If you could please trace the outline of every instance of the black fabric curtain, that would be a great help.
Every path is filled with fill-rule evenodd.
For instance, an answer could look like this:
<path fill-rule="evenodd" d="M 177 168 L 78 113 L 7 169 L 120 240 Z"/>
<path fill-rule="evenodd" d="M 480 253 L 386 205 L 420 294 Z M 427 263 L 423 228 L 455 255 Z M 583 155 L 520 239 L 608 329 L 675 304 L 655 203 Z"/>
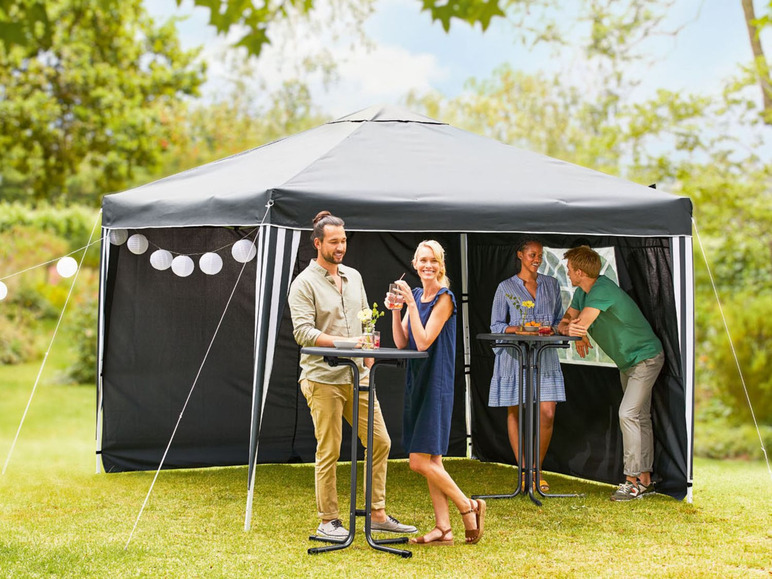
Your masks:
<path fill-rule="evenodd" d="M 405 274 L 404 278 L 413 288 L 421 284 L 411 264 L 412 257 L 419 242 L 425 239 L 436 239 L 446 250 L 447 270 L 458 305 L 455 396 L 449 452 L 449 456 L 466 456 L 465 388 L 461 315 L 461 263 L 460 238 L 458 234 L 429 235 L 412 233 L 379 233 L 347 231 L 348 247 L 344 263 L 359 270 L 363 277 L 370 305 L 375 302 L 381 311 L 385 311 L 383 302 L 389 283 Z M 313 426 L 307 404 L 299 388 L 299 350 L 292 335 L 292 325 L 288 305 L 283 314 L 278 340 L 274 367 L 268 392 L 258 453 L 258 462 L 310 462 L 314 460 L 315 444 Z M 390 458 L 406 458 L 401 444 L 404 385 L 404 369 L 384 365 L 376 372 L 377 395 L 392 442 Z M 310 234 L 305 234 L 300 246 L 293 278 L 317 256 L 311 243 Z M 375 328 L 381 332 L 382 347 L 393 347 L 390 313 L 386 313 Z M 345 423 L 341 456 L 350 456 L 350 428 Z M 360 444 L 359 455 L 363 459 L 363 450 Z"/>
<path fill-rule="evenodd" d="M 620 286 L 632 296 L 663 343 L 667 361 L 654 388 L 652 411 L 655 435 L 655 478 L 661 479 L 659 490 L 678 498 L 685 497 L 687 482 L 687 450 L 684 386 L 680 368 L 680 354 L 671 269 L 670 243 L 668 239 L 545 235 L 535 237 L 548 247 L 569 247 L 586 243 L 594 248 L 614 246 Z M 603 482 L 616 483 L 623 480 L 622 445 L 617 412 L 622 393 L 618 369 L 598 366 L 562 364 L 566 387 L 567 402 L 558 404 L 552 442 L 543 465 L 545 469 Z M 518 272 L 516 248 L 525 236 L 505 234 L 475 234 L 469 236 L 468 246 L 471 353 L 472 438 L 474 455 L 481 460 L 514 464 L 514 456 L 507 439 L 506 424 L 506 409 L 487 407 L 490 380 L 493 369 L 493 354 L 489 344 L 473 339 L 478 333 L 490 332 L 490 311 L 497 284 Z"/>
<path fill-rule="evenodd" d="M 225 254 L 223 272 L 209 277 L 197 270 L 188 279 L 152 269 L 148 258 L 155 246 L 190 254 L 226 246 L 245 235 L 247 231 L 219 228 L 147 230 L 151 248 L 145 256 L 132 255 L 125 246 L 111 246 L 106 289 L 102 458 L 106 471 L 156 469 L 241 266 Z M 389 283 L 402 275 L 413 288 L 420 283 L 410 263 L 417 244 L 426 237 L 438 240 L 446 250 L 448 275 L 459 309 L 454 407 L 449 456 L 466 455 L 465 386 L 461 309 L 463 301 L 468 299 L 471 361 L 470 369 L 473 455 L 483 461 L 515 462 L 506 435 L 506 409 L 488 408 L 487 399 L 494 356 L 488 344 L 475 339 L 476 334 L 489 332 L 491 303 L 498 283 L 518 271 L 514 253 L 522 236 L 507 234 L 469 234 L 468 239 L 468 297 L 461 292 L 461 236 L 457 234 L 349 232 L 346 263 L 362 272 L 370 302 L 381 305 Z M 165 468 L 248 464 L 253 366 L 255 262 L 249 262 L 192 397 L 166 461 Z M 655 433 L 655 473 L 661 490 L 679 498 L 685 496 L 688 454 L 684 410 L 685 401 L 673 291 L 669 239 L 658 239 L 552 235 L 538 237 L 548 247 L 570 247 L 584 242 L 594 247 L 614 246 L 620 285 L 633 296 L 665 346 L 666 363 L 654 391 L 652 408 Z M 558 405 L 554 434 L 544 469 L 615 484 L 622 477 L 622 448 L 617 413 L 621 392 L 618 371 L 609 367 L 563 364 L 568 402 Z M 294 342 L 288 306 L 284 306 L 262 422 L 257 462 L 309 462 L 314 460 L 315 442 L 309 411 L 298 386 L 299 348 Z M 391 458 L 406 457 L 401 445 L 404 369 L 383 366 L 376 375 L 378 396 L 392 441 Z M 304 232 L 292 278 L 317 255 Z M 392 346 L 389 313 L 378 324 L 384 346 Z M 342 456 L 349 456 L 349 432 L 344 432 Z"/>
<path fill-rule="evenodd" d="M 157 468 L 242 266 L 231 257 L 229 246 L 251 231 L 222 228 L 143 229 L 151 245 L 144 255 L 133 255 L 125 245 L 111 246 L 105 296 L 106 327 L 104 344 L 102 458 L 105 471 L 145 470 Z M 255 265 L 254 260 L 247 264 L 182 419 L 164 466 L 170 468 L 247 464 L 252 395 Z M 158 247 L 192 256 L 197 262 L 197 254 L 222 248 L 223 267 L 219 275 L 209 276 L 196 269 L 189 277 L 179 278 L 171 270 L 157 271 L 150 264 L 150 254 Z"/>

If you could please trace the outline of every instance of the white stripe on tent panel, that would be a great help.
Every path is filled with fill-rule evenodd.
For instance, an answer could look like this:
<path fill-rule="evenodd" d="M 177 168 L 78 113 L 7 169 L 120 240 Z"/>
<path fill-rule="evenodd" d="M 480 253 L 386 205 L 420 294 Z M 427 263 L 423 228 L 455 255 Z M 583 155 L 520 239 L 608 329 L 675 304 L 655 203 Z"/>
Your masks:
<path fill-rule="evenodd" d="M 253 342 L 253 348 L 255 357 L 253 366 L 252 403 L 252 408 L 254 408 L 254 400 L 257 394 L 256 390 L 257 386 L 257 375 L 259 360 L 259 353 L 257 347 L 259 342 L 261 322 L 261 306 L 263 297 L 264 273 L 264 263 L 265 239 L 269 230 L 264 226 L 260 226 L 257 238 L 256 248 L 257 250 L 255 285 L 255 316 Z M 250 432 L 254 432 L 255 428 L 254 421 L 256 417 L 252 416 L 250 426 Z"/>
<path fill-rule="evenodd" d="M 279 309 L 280 299 L 276 299 L 283 294 L 282 288 L 288 287 L 294 265 L 294 260 L 295 253 L 292 253 L 288 264 L 285 260 L 286 240 L 287 229 L 279 228 L 277 234 L 276 250 L 274 254 L 274 276 L 271 294 L 272 298 L 268 331 L 266 338 L 267 344 L 264 371 L 262 397 L 260 411 L 261 417 L 263 412 L 273 365 L 273 360 L 275 351 L 277 332 L 282 313 Z M 296 236 L 299 244 L 299 232 L 293 232 L 293 246 L 296 246 Z M 262 422 L 262 420 L 258 430 L 258 444 Z"/>
<path fill-rule="evenodd" d="M 464 399 L 465 405 L 466 453 L 467 458 L 471 458 L 472 452 L 471 425 L 472 418 L 471 407 L 471 392 L 470 375 L 468 369 L 471 364 L 470 349 L 468 298 L 468 243 L 467 234 L 461 234 L 460 237 L 462 288 L 461 312 L 462 318 L 462 333 L 464 352 L 464 365 L 465 395 Z"/>
<path fill-rule="evenodd" d="M 109 238 L 109 231 L 102 227 L 102 235 L 100 269 L 99 292 L 98 299 L 99 307 L 98 311 L 97 366 L 97 410 L 95 439 L 96 449 L 96 460 L 95 473 L 99 474 L 102 470 L 101 458 L 102 442 L 103 412 L 103 368 L 104 346 L 104 334 L 105 328 L 104 317 L 106 289 L 110 245 Z"/>
<path fill-rule="evenodd" d="M 253 345 L 254 357 L 252 395 L 250 433 L 250 451 L 253 446 L 251 437 L 256 436 L 255 422 L 256 418 L 254 411 L 257 396 L 258 370 L 260 357 L 259 340 L 261 334 L 262 320 L 261 308 L 263 300 L 265 278 L 263 265 L 265 260 L 264 253 L 269 243 L 268 226 L 260 226 L 257 243 L 256 275 L 255 288 L 255 327 Z M 249 457 L 251 473 L 248 482 L 248 492 L 244 528 L 245 532 L 250 530 L 251 523 L 255 476 L 255 467 L 257 460 L 257 449 L 255 444 L 254 461 L 252 456 Z"/>
<path fill-rule="evenodd" d="M 695 336 L 694 329 L 695 319 L 694 286 L 693 247 L 693 238 L 683 238 L 684 254 L 684 267 L 686 286 L 686 309 L 684 317 L 686 362 L 685 375 L 686 401 L 687 446 L 688 450 L 687 493 L 687 502 L 692 503 L 693 463 L 693 443 L 694 421 L 693 413 L 694 401 L 694 380 Z"/>

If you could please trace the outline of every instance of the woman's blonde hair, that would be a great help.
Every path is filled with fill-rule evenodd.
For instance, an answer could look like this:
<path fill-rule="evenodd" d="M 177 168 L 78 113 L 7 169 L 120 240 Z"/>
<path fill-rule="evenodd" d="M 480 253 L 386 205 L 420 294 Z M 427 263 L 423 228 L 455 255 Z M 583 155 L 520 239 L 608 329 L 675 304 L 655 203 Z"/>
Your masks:
<path fill-rule="evenodd" d="M 438 262 L 440 270 L 437 277 L 438 283 L 442 286 L 448 288 L 450 287 L 450 281 L 446 275 L 445 252 L 442 246 L 435 240 L 424 240 L 418 244 L 411 264 L 416 268 L 418 253 L 421 247 L 428 247 L 433 253 L 435 258 Z"/>

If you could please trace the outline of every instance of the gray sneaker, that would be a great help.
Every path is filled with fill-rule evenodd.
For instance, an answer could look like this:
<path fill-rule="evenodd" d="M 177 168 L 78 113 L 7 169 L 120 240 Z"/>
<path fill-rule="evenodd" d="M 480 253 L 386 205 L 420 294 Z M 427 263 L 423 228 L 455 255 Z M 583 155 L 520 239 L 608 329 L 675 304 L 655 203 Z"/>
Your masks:
<path fill-rule="evenodd" d="M 344 539 L 348 537 L 349 533 L 347 529 L 343 525 L 342 521 L 339 519 L 335 519 L 325 523 L 321 522 L 317 528 L 316 533 L 317 536 L 326 537 L 334 539 Z"/>
<path fill-rule="evenodd" d="M 639 484 L 626 481 L 619 485 L 616 491 L 611 495 L 610 500 L 615 501 L 628 501 L 638 499 L 642 496 L 641 486 Z"/>
<path fill-rule="evenodd" d="M 414 526 L 402 524 L 392 516 L 388 516 L 385 522 L 381 522 L 371 521 L 371 530 L 379 532 L 389 532 L 403 534 L 417 533 L 417 528 Z"/>
<path fill-rule="evenodd" d="M 656 494 L 655 484 L 652 480 L 648 486 L 642 484 L 639 479 L 638 484 L 641 497 Z"/>

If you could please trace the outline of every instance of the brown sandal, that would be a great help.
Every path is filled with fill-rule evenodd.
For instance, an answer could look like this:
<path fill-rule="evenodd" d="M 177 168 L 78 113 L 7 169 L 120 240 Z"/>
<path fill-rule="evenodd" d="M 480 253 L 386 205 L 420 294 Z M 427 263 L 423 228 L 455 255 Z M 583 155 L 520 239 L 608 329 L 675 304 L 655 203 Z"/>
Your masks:
<path fill-rule="evenodd" d="M 451 529 L 444 530 L 436 526 L 431 530 L 438 529 L 442 534 L 437 539 L 427 540 L 425 539 L 425 535 L 421 537 L 409 539 L 409 544 L 414 544 L 434 546 L 450 546 L 454 544 L 453 538 L 446 539 L 447 535 L 451 533 Z"/>
<path fill-rule="evenodd" d="M 473 513 L 475 514 L 477 528 L 469 530 L 465 529 L 465 538 L 467 544 L 476 544 L 481 538 L 483 534 L 486 508 L 486 502 L 481 499 L 476 499 L 477 505 L 476 510 L 473 505 L 473 499 L 469 499 L 470 510 L 461 513 L 462 516 Z"/>

